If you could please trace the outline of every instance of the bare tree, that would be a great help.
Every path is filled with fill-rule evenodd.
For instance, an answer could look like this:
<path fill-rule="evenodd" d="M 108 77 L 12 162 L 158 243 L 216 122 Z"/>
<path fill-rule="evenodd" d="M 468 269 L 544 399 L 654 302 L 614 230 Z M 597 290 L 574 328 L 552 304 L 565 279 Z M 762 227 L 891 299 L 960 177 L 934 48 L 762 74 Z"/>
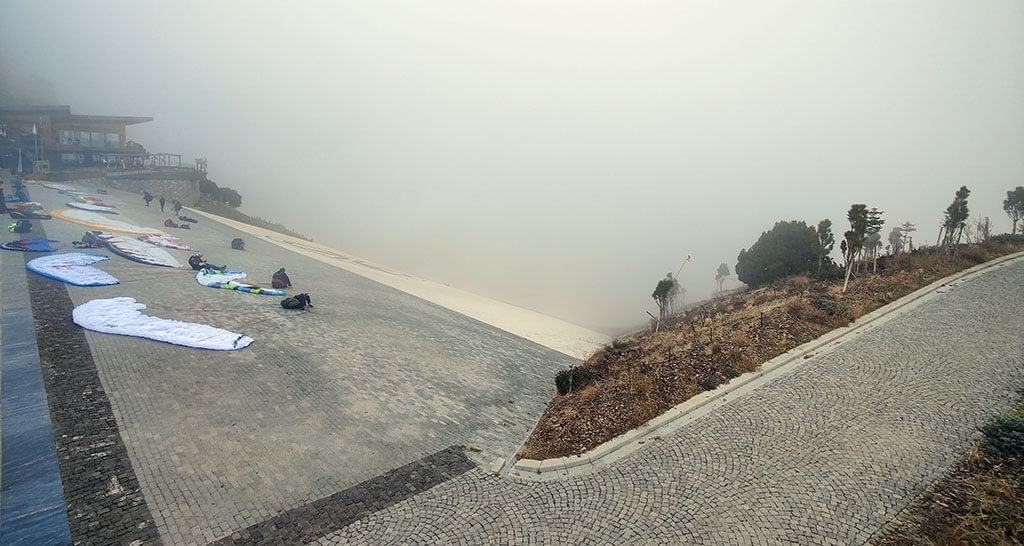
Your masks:
<path fill-rule="evenodd" d="M 991 220 L 987 216 L 977 221 L 976 228 L 980 239 L 979 242 L 984 242 L 988 240 L 991 236 Z"/>
<path fill-rule="evenodd" d="M 987 240 L 991 235 L 991 222 L 988 217 L 984 217 L 977 220 L 973 223 L 969 222 L 964 232 L 964 238 L 967 244 L 972 244 L 981 243 Z"/>

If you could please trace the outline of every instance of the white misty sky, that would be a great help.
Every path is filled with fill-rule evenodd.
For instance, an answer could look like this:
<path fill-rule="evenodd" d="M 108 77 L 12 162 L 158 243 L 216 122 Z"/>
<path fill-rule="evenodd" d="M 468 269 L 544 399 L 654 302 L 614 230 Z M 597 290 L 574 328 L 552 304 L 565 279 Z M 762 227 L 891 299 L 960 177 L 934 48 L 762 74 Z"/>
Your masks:
<path fill-rule="evenodd" d="M 934 241 L 942 212 L 960 184 L 971 187 L 971 215 L 990 216 L 999 232 L 1010 228 L 1000 206 L 1007 190 L 1024 182 L 1024 1 L 703 2 L 303 2 L 256 6 L 248 2 L 60 2 L 7 0 L 0 8 L 0 52 L 15 71 L 50 80 L 59 99 L 78 113 L 147 115 L 156 121 L 129 129 L 129 136 L 154 150 L 209 158 L 211 179 L 242 192 L 245 211 L 286 223 L 320 241 L 397 268 L 594 327 L 642 323 L 656 281 L 688 255 L 694 256 L 681 278 L 692 298 L 710 295 L 718 263 L 735 264 L 736 255 L 778 220 L 831 218 L 839 236 L 847 227 L 844 213 L 854 201 L 884 209 L 888 227 L 907 221 L 919 224 L 918 240 Z"/>

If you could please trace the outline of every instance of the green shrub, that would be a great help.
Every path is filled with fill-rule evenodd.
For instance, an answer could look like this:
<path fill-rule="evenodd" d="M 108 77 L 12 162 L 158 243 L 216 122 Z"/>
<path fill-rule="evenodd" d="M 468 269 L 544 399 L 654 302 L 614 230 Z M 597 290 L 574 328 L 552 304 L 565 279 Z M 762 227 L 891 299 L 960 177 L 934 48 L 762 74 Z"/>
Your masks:
<path fill-rule="evenodd" d="M 1017 234 L 1013 235 L 1003 233 L 1005 234 L 996 235 L 991 238 L 1002 243 L 1024 243 L 1024 234 Z"/>
<path fill-rule="evenodd" d="M 718 378 L 710 377 L 699 379 L 698 384 L 703 390 L 712 390 L 716 388 L 719 384 Z"/>
<path fill-rule="evenodd" d="M 569 369 L 558 372 L 555 379 L 556 388 L 559 395 L 565 395 L 571 392 L 578 391 L 598 379 L 586 369 L 577 366 Z"/>
<path fill-rule="evenodd" d="M 811 299 L 810 304 L 814 307 L 831 315 L 835 315 L 837 310 L 837 305 L 835 301 L 831 299 L 823 298 L 818 298 L 816 299 Z"/>
<path fill-rule="evenodd" d="M 1024 418 L 1013 416 L 1007 416 L 998 418 L 980 429 L 985 436 L 984 445 L 985 452 L 991 457 L 1008 457 L 1017 458 L 1024 457 Z"/>
<path fill-rule="evenodd" d="M 823 264 L 821 270 L 817 272 L 815 278 L 819 281 L 838 281 L 843 279 L 845 271 L 843 267 L 837 264 L 829 257 Z"/>

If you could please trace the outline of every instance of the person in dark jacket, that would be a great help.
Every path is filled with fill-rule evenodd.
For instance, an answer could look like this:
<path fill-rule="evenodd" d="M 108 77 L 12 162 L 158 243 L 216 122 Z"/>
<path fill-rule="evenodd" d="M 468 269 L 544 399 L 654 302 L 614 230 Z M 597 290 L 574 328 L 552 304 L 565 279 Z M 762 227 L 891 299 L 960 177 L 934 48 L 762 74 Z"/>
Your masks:
<path fill-rule="evenodd" d="M 272 287 L 280 289 L 289 288 L 292 286 L 290 279 L 286 273 L 283 267 L 273 274 L 272 281 Z"/>
<path fill-rule="evenodd" d="M 308 294 L 300 294 L 295 296 L 282 299 L 281 306 L 286 309 L 304 310 L 307 306 L 310 308 L 314 307 Z"/>
<path fill-rule="evenodd" d="M 205 261 L 201 254 L 196 254 L 189 258 L 188 262 L 192 269 L 197 271 L 201 269 L 211 269 L 221 271 L 227 270 L 227 266 L 215 266 Z"/>
<path fill-rule="evenodd" d="M 164 196 L 161 196 L 161 197 L 159 200 L 161 211 L 164 211 L 164 209 L 166 201 Z"/>
<path fill-rule="evenodd" d="M 149 206 L 151 201 L 153 200 L 153 196 L 147 191 L 144 191 L 144 192 L 143 196 L 147 207 Z"/>
<path fill-rule="evenodd" d="M 85 232 L 80 242 L 77 241 L 72 243 L 80 243 L 74 246 L 81 248 L 100 248 L 106 245 L 104 242 L 98 235 L 102 232 L 93 230 Z"/>

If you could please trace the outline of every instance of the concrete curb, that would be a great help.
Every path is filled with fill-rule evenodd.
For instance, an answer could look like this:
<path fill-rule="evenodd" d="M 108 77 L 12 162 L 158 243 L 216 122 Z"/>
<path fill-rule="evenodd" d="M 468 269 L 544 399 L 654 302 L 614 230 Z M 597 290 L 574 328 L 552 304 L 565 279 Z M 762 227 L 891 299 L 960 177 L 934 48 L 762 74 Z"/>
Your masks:
<path fill-rule="evenodd" d="M 206 217 L 280 247 L 329 265 L 342 269 L 494 327 L 579 360 L 586 358 L 611 340 L 608 336 L 539 312 L 483 296 L 444 284 L 404 274 L 321 244 L 300 239 L 186 206 L 187 211 Z"/>
<path fill-rule="evenodd" d="M 995 259 L 943 278 L 863 316 L 852 325 L 835 329 L 814 340 L 793 349 L 763 364 L 759 370 L 739 376 L 713 390 L 703 392 L 674 407 L 640 427 L 627 432 L 581 455 L 542 460 L 521 459 L 510 465 L 494 465 L 491 470 L 499 474 L 539 480 L 555 480 L 595 471 L 641 448 L 648 441 L 660 440 L 660 434 L 667 434 L 725 404 L 759 387 L 794 371 L 810 358 L 895 317 L 895 313 L 923 303 L 926 297 L 943 293 L 945 287 L 954 287 L 960 282 L 990 269 L 1024 257 L 1024 251 Z"/>

